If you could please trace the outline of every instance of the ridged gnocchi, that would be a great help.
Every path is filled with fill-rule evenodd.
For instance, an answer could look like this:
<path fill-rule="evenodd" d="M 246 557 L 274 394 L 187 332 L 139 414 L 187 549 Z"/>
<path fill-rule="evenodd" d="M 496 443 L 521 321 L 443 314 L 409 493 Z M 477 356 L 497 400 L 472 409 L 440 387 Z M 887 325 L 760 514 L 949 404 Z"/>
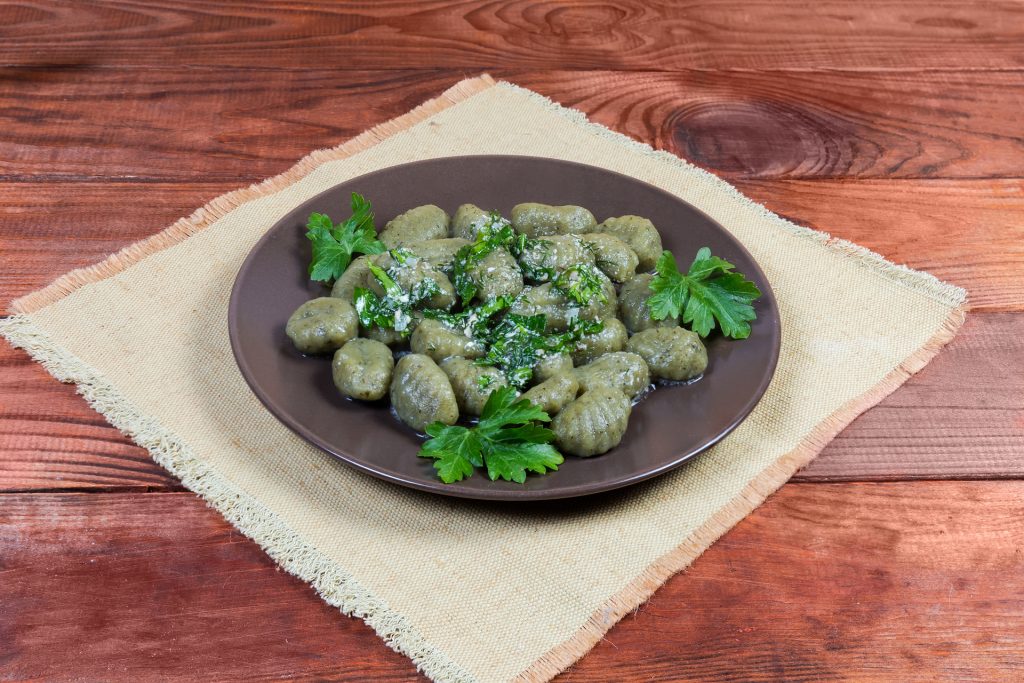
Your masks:
<path fill-rule="evenodd" d="M 507 385 L 507 381 L 500 371 L 493 367 L 478 365 L 471 361 L 460 357 L 451 357 L 442 362 L 440 366 L 450 381 L 461 414 L 475 417 L 480 415 L 491 392 L 499 387 Z"/>
<path fill-rule="evenodd" d="M 451 425 L 457 421 L 459 413 L 456 397 L 448 377 L 433 360 L 424 355 L 411 353 L 401 357 L 395 367 L 389 391 L 391 403 L 398 417 L 406 424 L 418 432 L 423 432 L 428 424 L 435 422 Z"/>
<path fill-rule="evenodd" d="M 579 383 L 571 373 L 561 373 L 549 378 L 533 387 L 523 394 L 522 398 L 526 399 L 539 406 L 550 415 L 555 415 L 567 404 L 576 398 L 579 388 Z"/>
<path fill-rule="evenodd" d="M 450 220 L 448 214 L 441 208 L 431 204 L 412 208 L 388 222 L 378 238 L 387 248 L 392 249 L 403 247 L 412 243 L 444 238 L 448 237 Z"/>
<path fill-rule="evenodd" d="M 643 358 L 636 353 L 626 352 L 613 352 L 604 355 L 585 365 L 575 368 L 574 375 L 579 383 L 581 392 L 588 392 L 594 389 L 605 387 L 611 387 L 634 399 L 640 396 L 649 389 L 651 382 L 649 369 Z"/>
<path fill-rule="evenodd" d="M 653 276 L 649 274 L 640 274 L 627 282 L 621 287 L 618 301 L 618 313 L 630 334 L 634 334 L 650 328 L 663 326 L 674 327 L 679 325 L 679 317 L 669 317 L 663 320 L 655 320 L 651 315 L 647 300 L 651 293 L 649 286 Z"/>
<path fill-rule="evenodd" d="M 650 220 L 639 216 L 631 215 L 625 215 L 618 217 L 608 218 L 595 228 L 594 232 L 609 234 L 617 238 L 629 246 L 636 254 L 638 258 L 638 270 L 643 273 L 653 270 L 658 259 L 662 252 L 662 242 L 660 234 Z"/>
<path fill-rule="evenodd" d="M 689 380 L 699 376 L 705 371 L 708 361 L 707 350 L 696 333 L 677 326 L 652 328 L 638 333 L 628 340 L 627 350 L 641 356 L 646 362 L 653 378 L 677 381 Z"/>
<path fill-rule="evenodd" d="M 512 225 L 517 232 L 534 238 L 546 236 L 572 233 L 577 234 L 591 232 L 597 224 L 595 218 L 591 212 L 583 207 L 572 205 L 555 206 L 538 203 L 522 203 L 513 207 L 511 214 Z"/>
<path fill-rule="evenodd" d="M 483 355 L 484 349 L 482 344 L 461 332 L 453 329 L 441 322 L 430 318 L 422 320 L 412 334 L 410 340 L 410 347 L 413 352 L 431 357 L 434 361 L 439 363 L 447 358 L 455 356 L 471 359 L 476 359 Z"/>
<path fill-rule="evenodd" d="M 355 310 L 350 303 L 334 297 L 321 297 L 304 303 L 292 314 L 286 325 L 286 334 L 298 350 L 304 353 L 316 354 L 334 351 L 356 336 L 359 322 Z"/>
<path fill-rule="evenodd" d="M 551 427 L 555 435 L 555 442 L 563 452 L 581 457 L 589 457 L 606 453 L 620 443 L 626 431 L 632 408 L 630 399 L 620 391 L 611 387 L 598 387 L 584 394 L 564 407 L 553 419 Z"/>

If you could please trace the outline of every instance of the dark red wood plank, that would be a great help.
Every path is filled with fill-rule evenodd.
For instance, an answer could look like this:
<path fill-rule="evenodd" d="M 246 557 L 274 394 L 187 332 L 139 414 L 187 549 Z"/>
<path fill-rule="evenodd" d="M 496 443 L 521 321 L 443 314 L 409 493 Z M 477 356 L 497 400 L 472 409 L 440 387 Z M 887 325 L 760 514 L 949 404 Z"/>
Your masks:
<path fill-rule="evenodd" d="M 970 306 L 976 311 L 1019 311 L 1024 309 L 1024 180 L 978 181 L 749 181 L 745 180 L 734 183 L 745 193 L 791 220 L 867 247 L 900 264 L 927 271 L 968 290 Z"/>
<path fill-rule="evenodd" d="M 931 363 L 885 400 L 859 417 L 822 451 L 814 461 L 795 478 L 800 481 L 998 478 L 1003 477 L 1024 478 L 1024 362 L 1024 313 L 971 314 L 960 334 Z"/>
<path fill-rule="evenodd" d="M 973 314 L 959 336 L 928 366 L 887 399 L 860 417 L 838 436 L 810 466 L 796 476 L 795 481 L 999 478 L 1024 478 L 1024 365 L 1024 314 Z M 181 490 L 176 481 L 152 462 L 144 450 L 128 442 L 80 399 L 70 386 L 60 385 L 24 355 L 0 343 L 0 491 L 62 490 L 66 489 Z"/>
<path fill-rule="evenodd" d="M 848 428 L 802 476 L 811 479 L 869 479 L 959 477 L 1018 477 L 1024 474 L 1024 422 L 1021 417 L 1023 332 L 1021 315 L 973 316 L 959 338 L 917 378 Z M 936 183 L 932 181 L 824 182 L 757 182 L 742 183 L 742 188 L 775 209 L 811 225 L 826 228 L 917 267 L 924 267 L 968 287 L 977 307 L 1021 309 L 1024 299 L 1022 210 L 1017 181 Z M 230 181 L 218 184 L 75 183 L 70 194 L 66 184 L 19 183 L 0 186 L 0 209 L 8 219 L 0 226 L 0 300 L 6 301 L 41 286 L 71 268 L 86 265 L 190 212 L 197 205 L 235 186 Z M 67 387 L 58 384 L 24 355 L 2 344 L 0 359 L 0 491 L 94 488 L 175 488 L 176 482 L 150 462 L 146 452 L 126 441 Z M 111 210 L 130 205 L 131 211 Z"/>
<path fill-rule="evenodd" d="M 669 581 L 650 602 L 617 626 L 563 681 L 875 681 L 1013 681 L 1024 677 L 1024 482 L 919 482 L 898 484 L 788 485 L 713 546 L 686 572 Z"/>
<path fill-rule="evenodd" d="M 703 555 L 691 569 L 669 581 L 650 602 L 620 624 L 562 680 L 749 681 L 790 680 L 1012 680 L 1024 674 L 1024 482 L 926 482 L 883 484 L 788 485 Z M 368 628 L 327 606 L 299 581 L 277 570 L 261 552 L 191 494 L 131 495 L 35 494 L 0 497 L 0 610 L 0 657 L 6 677 L 85 680 L 259 678 L 404 681 L 415 678 L 412 665 L 380 643 Z"/>
<path fill-rule="evenodd" d="M 817 181 L 736 181 L 737 186 L 755 200 L 801 224 L 826 231 L 872 249 L 897 262 L 924 270 L 968 289 L 974 310 L 1017 311 L 1024 307 L 1024 180 L 938 181 Z M 0 183 L 0 309 L 4 312 L 9 301 L 47 284 L 70 269 L 95 263 L 113 251 L 156 232 L 222 193 L 240 186 L 238 180 L 213 183 L 44 183 Z"/>
<path fill-rule="evenodd" d="M 593 69 L 849 69 L 870 70 L 1018 68 L 1024 65 L 1024 26 L 1019 5 L 1012 2 L 971 3 L 886 0 L 859 3 L 831 0 L 810 5 L 796 0 L 769 2 L 695 0 L 687 3 L 649 0 L 606 0 L 602 2 L 391 0 L 384 2 L 303 2 L 272 0 L 256 3 L 229 3 L 198 0 L 164 0 L 159 3 L 138 3 L 127 0 L 99 3 L 65 3 L 58 0 L 22 0 L 0 8 L 0 64 L 87 65 L 96 64 L 279 66 L 306 68 L 313 65 L 334 69 L 419 67 L 473 69 L 503 67 Z"/>
<path fill-rule="evenodd" d="M 1024 73 L 867 72 L 822 74 L 798 72 L 712 72 L 654 73 L 511 71 L 494 73 L 588 113 L 595 121 L 679 155 L 729 178 L 967 178 L 1024 176 L 1024 137 L 1012 113 L 1024 106 Z M 195 182 L 256 180 L 279 172 L 313 149 L 334 145 L 437 95 L 463 77 L 463 72 L 425 71 L 252 70 L 204 68 L 35 68 L 0 71 L 0 176 L 23 179 L 181 179 Z"/>
<path fill-rule="evenodd" d="M 0 496 L 0 666 L 5 680 L 39 679 L 44 680 L 263 680 L 298 677 L 345 681 L 418 681 L 414 667 L 407 659 L 388 649 L 362 621 L 348 618 L 316 597 L 308 586 L 277 569 L 265 554 L 192 494 L 137 495 L 37 494 Z"/>

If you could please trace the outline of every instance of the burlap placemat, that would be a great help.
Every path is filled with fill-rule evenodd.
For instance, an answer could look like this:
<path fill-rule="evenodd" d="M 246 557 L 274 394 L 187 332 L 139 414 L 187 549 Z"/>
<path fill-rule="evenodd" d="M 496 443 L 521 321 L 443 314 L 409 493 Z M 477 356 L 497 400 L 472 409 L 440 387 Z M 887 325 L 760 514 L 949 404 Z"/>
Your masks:
<path fill-rule="evenodd" d="M 161 233 L 13 303 L 16 315 L 2 322 L 2 334 L 34 356 L 59 380 L 75 383 L 90 404 L 267 551 L 282 567 L 309 582 L 330 604 L 364 620 L 431 678 L 456 681 L 546 680 L 583 655 L 624 614 L 634 608 L 811 459 L 840 429 L 922 367 L 954 333 L 963 320 L 965 292 L 928 275 L 890 264 L 873 253 L 781 219 L 706 172 L 596 125 L 534 93 L 483 77 L 461 82 L 432 102 L 331 150 L 317 151 L 277 178 L 221 197 Z M 250 393 L 231 356 L 226 325 L 229 292 L 238 267 L 258 237 L 294 206 L 337 183 L 379 168 L 439 156 L 495 153 L 546 156 L 606 167 L 656 185 L 694 204 L 735 234 L 763 266 L 780 303 L 783 337 L 778 371 L 764 399 L 744 424 L 712 451 L 670 474 L 615 496 L 536 509 L 476 504 L 405 490 L 360 474 L 307 445 L 275 420 Z"/>

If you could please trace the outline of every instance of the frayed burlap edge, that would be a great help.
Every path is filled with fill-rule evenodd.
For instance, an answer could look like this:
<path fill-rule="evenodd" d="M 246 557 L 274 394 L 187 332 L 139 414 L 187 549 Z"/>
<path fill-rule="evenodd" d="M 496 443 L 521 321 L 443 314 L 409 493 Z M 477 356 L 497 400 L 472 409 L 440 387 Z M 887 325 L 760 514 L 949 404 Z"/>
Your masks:
<path fill-rule="evenodd" d="M 961 306 L 951 312 L 937 333 L 869 391 L 849 402 L 816 426 L 797 446 L 763 471 L 742 490 L 740 494 L 717 512 L 677 547 L 653 563 L 623 589 L 606 601 L 571 638 L 544 654 L 514 680 L 518 683 L 543 683 L 566 669 L 595 646 L 615 623 L 649 599 L 658 588 L 673 575 L 686 568 L 719 538 L 753 511 L 800 469 L 810 463 L 833 438 L 862 413 L 875 405 L 902 385 L 910 377 L 922 368 L 953 338 L 965 319 L 965 308 Z"/>
<path fill-rule="evenodd" d="M 738 497 L 725 506 L 673 551 L 659 559 L 623 589 L 606 601 L 571 638 L 544 654 L 517 677 L 518 681 L 533 683 L 549 680 L 588 652 L 618 620 L 648 599 L 669 577 L 691 564 L 705 549 L 748 514 L 819 453 L 829 441 L 862 412 L 879 402 L 925 365 L 954 335 L 964 321 L 966 292 L 925 273 L 891 263 L 878 254 L 860 246 L 790 222 L 748 198 L 721 179 L 681 159 L 587 120 L 582 112 L 566 108 L 536 93 L 505 82 L 497 83 L 486 75 L 461 81 L 440 95 L 402 116 L 375 127 L 337 147 L 310 153 L 286 172 L 255 185 L 222 195 L 158 234 L 127 247 L 92 266 L 71 271 L 48 286 L 10 303 L 17 315 L 0 322 L 0 334 L 41 363 L 56 379 L 77 384 L 79 393 L 112 424 L 153 454 L 154 459 L 207 501 L 286 570 L 314 586 L 324 600 L 370 625 L 393 649 L 409 657 L 423 673 L 435 680 L 470 682 L 475 678 L 428 643 L 400 616 L 362 588 L 351 577 L 287 527 L 281 519 L 193 456 L 181 440 L 139 411 L 93 369 L 56 345 L 26 316 L 65 297 L 78 288 L 112 276 L 202 230 L 243 203 L 281 191 L 325 162 L 349 157 L 457 103 L 495 86 L 522 93 L 541 105 L 586 127 L 592 134 L 612 140 L 700 178 L 748 206 L 786 232 L 812 240 L 852 258 L 878 276 L 901 282 L 912 290 L 955 308 L 935 335 L 868 392 L 843 406 L 820 424 L 792 450 L 750 482 Z"/>
<path fill-rule="evenodd" d="M 28 314 L 39 310 L 63 298 L 80 287 L 114 276 L 154 253 L 175 245 L 209 226 L 246 202 L 273 194 L 290 186 L 324 163 L 353 156 L 455 104 L 494 86 L 496 82 L 486 74 L 479 77 L 460 81 L 438 97 L 424 103 L 403 115 L 374 127 L 333 148 L 317 150 L 309 154 L 283 173 L 246 188 L 242 188 L 219 196 L 189 216 L 182 218 L 159 233 L 130 245 L 95 264 L 70 271 L 42 289 L 30 293 L 10 303 L 12 313 Z"/>
<path fill-rule="evenodd" d="M 0 320 L 0 334 L 16 347 L 24 349 L 53 376 L 62 382 L 75 384 L 79 394 L 112 425 L 148 451 L 156 462 L 180 480 L 184 486 L 201 497 L 242 533 L 256 542 L 283 569 L 310 584 L 325 601 L 348 615 L 361 618 L 392 648 L 410 658 L 421 672 L 435 680 L 473 683 L 475 678 L 424 639 L 407 620 L 365 589 L 348 573 L 297 534 L 277 515 L 196 457 L 188 445 L 152 417 L 143 413 L 96 370 L 62 348 L 25 315 L 19 314 Z"/>
<path fill-rule="evenodd" d="M 651 146 L 589 120 L 583 112 L 565 107 L 538 93 L 501 80 L 495 86 L 519 93 L 547 109 L 580 125 L 596 136 L 610 140 L 693 176 L 702 182 L 729 196 L 733 200 L 757 211 L 760 216 L 788 233 L 817 242 L 854 260 L 877 275 L 900 282 L 915 291 L 950 306 L 960 306 L 966 299 L 965 289 L 942 281 L 928 273 L 890 262 L 882 255 L 849 241 L 833 237 L 827 233 L 796 224 L 774 213 L 766 207 L 744 195 L 735 187 L 724 180 L 668 152 L 655 149 Z"/>

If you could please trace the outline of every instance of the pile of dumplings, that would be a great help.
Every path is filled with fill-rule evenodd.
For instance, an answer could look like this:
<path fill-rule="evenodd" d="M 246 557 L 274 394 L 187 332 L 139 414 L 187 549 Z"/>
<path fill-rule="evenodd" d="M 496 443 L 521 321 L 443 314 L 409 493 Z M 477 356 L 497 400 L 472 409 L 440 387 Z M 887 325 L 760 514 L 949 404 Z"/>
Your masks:
<path fill-rule="evenodd" d="M 575 319 L 603 321 L 602 331 L 582 337 L 572 352 L 539 355 L 528 387 L 522 395 L 553 416 L 551 427 L 561 452 L 583 457 L 606 453 L 622 440 L 633 405 L 658 381 L 675 382 L 697 379 L 707 367 L 707 352 L 697 334 L 681 327 L 677 318 L 654 320 L 647 305 L 655 265 L 662 252 L 662 238 L 650 220 L 632 215 L 607 218 L 601 223 L 584 207 L 521 203 L 512 209 L 510 222 L 516 233 L 528 236 L 531 247 L 516 254 L 498 247 L 468 271 L 478 291 L 470 307 L 505 297 L 513 302 L 508 312 L 526 315 L 545 314 L 545 332 L 564 332 Z M 388 252 L 356 258 L 334 284 L 330 295 L 303 303 L 287 321 L 286 332 L 300 353 L 333 355 L 333 381 L 342 395 L 365 402 L 388 398 L 399 419 L 419 433 L 436 420 L 448 425 L 479 416 L 490 392 L 508 382 L 500 369 L 475 362 L 486 354 L 485 346 L 463 330 L 414 311 L 404 330 L 361 325 L 353 301 L 356 287 L 384 293 L 370 270 L 371 263 L 385 270 L 406 291 L 425 280 L 433 281 L 432 294 L 422 307 L 458 311 L 458 298 L 451 279 L 456 252 L 476 239 L 479 230 L 495 217 L 473 204 L 463 204 L 451 216 L 435 204 L 415 207 L 389 221 L 377 237 L 390 250 L 401 249 L 415 256 L 400 263 Z M 604 295 L 581 305 L 553 286 L 558 273 L 582 264 L 595 268 Z"/>

